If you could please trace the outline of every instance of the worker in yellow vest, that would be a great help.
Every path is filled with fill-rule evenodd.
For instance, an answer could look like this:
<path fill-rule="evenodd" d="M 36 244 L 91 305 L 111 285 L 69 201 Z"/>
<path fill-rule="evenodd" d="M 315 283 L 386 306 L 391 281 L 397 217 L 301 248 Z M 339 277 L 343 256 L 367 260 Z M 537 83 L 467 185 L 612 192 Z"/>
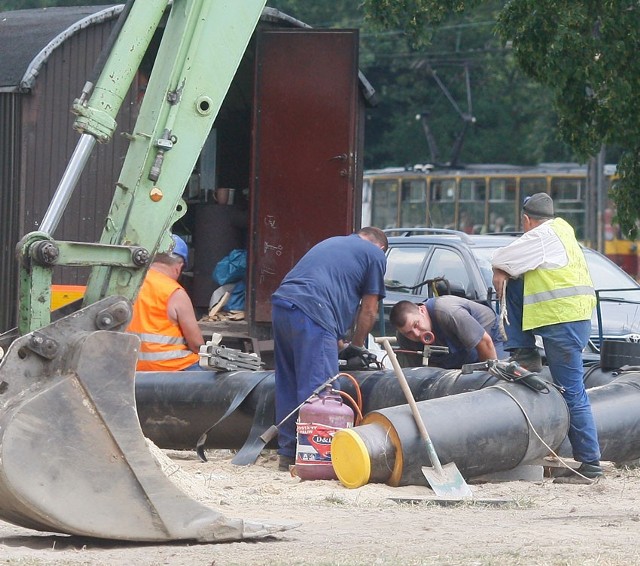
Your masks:
<path fill-rule="evenodd" d="M 141 341 L 141 346 L 138 356 L 137 371 L 175 371 L 200 369 L 198 351 L 204 340 L 197 322 L 192 302 L 185 290 L 177 281 L 188 260 L 188 249 L 186 243 L 179 236 L 173 235 L 174 247 L 170 253 L 158 253 L 154 258 L 133 307 L 133 316 L 128 331 L 137 335 Z"/>
<path fill-rule="evenodd" d="M 603 475 L 600 460 L 601 456 L 595 423 L 583 380 L 584 376 L 582 353 L 590 337 L 592 313 L 596 303 L 595 293 L 584 255 L 570 224 L 560 218 L 554 218 L 553 200 L 547 193 L 537 193 L 524 200 L 522 210 L 523 235 L 511 244 L 496 251 L 492 259 L 494 288 L 501 298 L 506 281 L 506 304 L 510 323 L 506 328 L 508 338 L 506 348 L 512 352 L 512 359 L 531 371 L 540 371 L 541 363 L 534 335 L 539 335 L 543 341 L 547 362 L 554 382 L 561 386 L 570 414 L 569 439 L 575 460 L 581 462 L 578 472 L 583 479 L 590 482 Z"/>

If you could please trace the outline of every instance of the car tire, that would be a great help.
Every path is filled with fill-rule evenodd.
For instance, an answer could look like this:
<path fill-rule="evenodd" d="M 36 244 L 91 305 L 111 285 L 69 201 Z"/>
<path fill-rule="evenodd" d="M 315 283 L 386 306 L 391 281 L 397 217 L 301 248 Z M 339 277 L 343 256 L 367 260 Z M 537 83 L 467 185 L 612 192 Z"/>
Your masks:
<path fill-rule="evenodd" d="M 618 369 L 624 366 L 636 366 L 640 365 L 640 343 L 635 343 L 610 340 L 603 340 L 600 353 L 600 364 L 601 368 L 607 370 Z"/>

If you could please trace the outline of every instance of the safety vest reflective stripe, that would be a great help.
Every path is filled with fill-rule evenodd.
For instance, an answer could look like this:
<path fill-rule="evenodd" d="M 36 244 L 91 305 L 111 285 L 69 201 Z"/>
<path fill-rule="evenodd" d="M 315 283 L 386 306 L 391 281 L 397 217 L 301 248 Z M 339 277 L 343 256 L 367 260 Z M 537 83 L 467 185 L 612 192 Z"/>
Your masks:
<path fill-rule="evenodd" d="M 152 353 L 150 352 L 139 352 L 138 357 L 139 360 L 152 361 L 158 361 L 174 359 L 184 358 L 193 354 L 190 350 L 173 350 L 175 351 L 157 352 Z"/>
<path fill-rule="evenodd" d="M 549 325 L 590 319 L 596 302 L 595 293 L 584 255 L 575 238 L 573 228 L 563 219 L 557 218 L 551 221 L 551 227 L 562 243 L 567 254 L 568 263 L 564 267 L 549 269 L 539 268 L 525 273 L 524 283 L 522 330 L 530 330 Z"/>
<path fill-rule="evenodd" d="M 587 286 L 574 286 L 570 287 L 540 292 L 530 295 L 524 297 L 524 304 L 526 305 L 538 303 L 545 301 L 569 297 L 577 295 L 583 295 L 596 296 L 593 287 Z"/>
<path fill-rule="evenodd" d="M 132 333 L 139 337 L 141 341 L 146 342 L 150 342 L 160 344 L 186 344 L 186 340 L 182 337 L 176 337 L 157 334 L 145 333 Z"/>
<path fill-rule="evenodd" d="M 179 283 L 163 273 L 152 268 L 148 271 L 133 308 L 133 316 L 128 331 L 137 335 L 141 341 L 137 366 L 137 371 L 178 371 L 198 362 L 198 355 L 190 350 L 179 326 L 168 318 L 167 309 L 169 300 L 173 293 L 182 288 Z"/>

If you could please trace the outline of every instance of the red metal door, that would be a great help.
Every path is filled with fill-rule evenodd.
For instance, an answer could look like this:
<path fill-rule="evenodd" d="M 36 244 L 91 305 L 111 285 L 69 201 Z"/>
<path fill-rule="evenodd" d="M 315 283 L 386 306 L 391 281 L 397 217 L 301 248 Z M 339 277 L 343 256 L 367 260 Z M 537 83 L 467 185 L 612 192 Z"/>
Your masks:
<path fill-rule="evenodd" d="M 353 232 L 357 151 L 358 73 L 357 60 L 358 36 L 355 30 L 275 30 L 261 32 L 258 37 L 252 167 L 252 240 L 249 280 L 252 320 L 259 323 L 271 321 L 271 295 L 294 264 L 314 244 L 330 236 L 347 234 Z"/>

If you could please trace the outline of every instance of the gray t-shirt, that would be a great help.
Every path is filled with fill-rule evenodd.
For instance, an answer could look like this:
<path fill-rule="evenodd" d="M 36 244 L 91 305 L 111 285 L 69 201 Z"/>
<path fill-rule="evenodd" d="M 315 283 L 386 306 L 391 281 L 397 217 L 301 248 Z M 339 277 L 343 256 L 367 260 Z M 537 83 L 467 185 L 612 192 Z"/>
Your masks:
<path fill-rule="evenodd" d="M 497 318 L 495 312 L 488 306 L 452 295 L 446 295 L 427 301 L 427 307 L 432 316 L 433 330 L 436 336 L 436 344 L 447 345 L 442 335 L 446 334 L 449 342 L 454 342 L 458 349 L 470 350 L 475 348 L 482 338 L 485 331 L 490 335 Z"/>
<path fill-rule="evenodd" d="M 502 342 L 499 332 L 496 314 L 491 308 L 485 305 L 452 295 L 445 295 L 425 301 L 431 320 L 435 339 L 434 346 L 448 346 L 449 354 L 433 353 L 429 361 L 429 365 L 444 368 L 460 368 L 463 364 L 478 362 L 476 347 L 482 338 L 485 331 L 492 337 L 497 350 Z M 412 341 L 398 333 L 398 344 L 402 350 L 414 350 L 422 352 L 424 345 Z M 421 365 L 421 353 L 419 357 L 405 353 L 399 357 L 403 366 Z"/>

